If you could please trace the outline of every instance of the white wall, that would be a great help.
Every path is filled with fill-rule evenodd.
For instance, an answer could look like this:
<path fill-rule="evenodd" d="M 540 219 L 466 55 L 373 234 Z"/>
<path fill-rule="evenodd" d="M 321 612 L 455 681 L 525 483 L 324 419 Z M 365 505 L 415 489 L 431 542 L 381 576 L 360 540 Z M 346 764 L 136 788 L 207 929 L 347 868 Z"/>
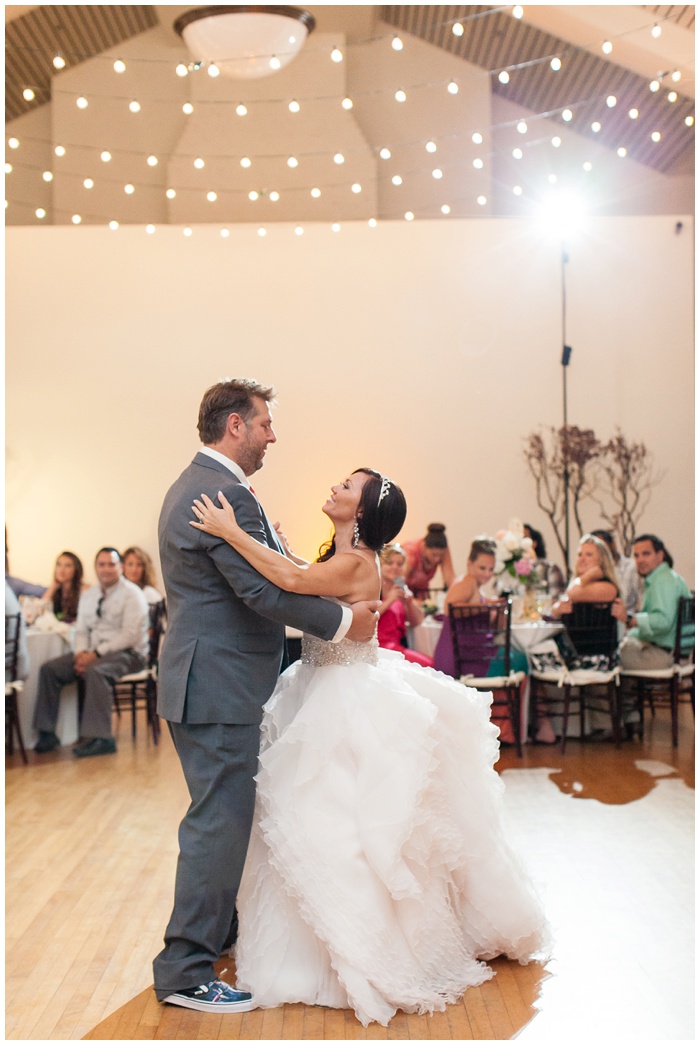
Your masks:
<path fill-rule="evenodd" d="M 225 241 L 214 226 L 198 226 L 189 240 L 174 226 L 150 236 L 135 226 L 113 232 L 95 227 L 12 228 L 7 231 L 7 518 L 12 572 L 38 582 L 48 581 L 56 554 L 67 547 L 90 564 L 99 545 L 138 543 L 157 553 L 156 524 L 163 493 L 197 450 L 196 417 L 202 390 L 223 376 L 246 375 L 275 385 L 280 395 L 275 417 L 278 440 L 255 484 L 273 519 L 279 517 L 300 553 L 311 555 L 329 532 L 320 510 L 329 484 L 364 463 L 389 474 L 404 487 L 410 507 L 404 537 L 421 535 L 427 521 L 445 521 L 458 564 L 464 561 L 472 535 L 501 528 L 515 513 L 542 529 L 552 552 L 555 541 L 534 501 L 534 487 L 522 457 L 523 438 L 538 425 L 561 422 L 561 313 L 559 248 L 519 219 L 346 225 L 337 234 L 325 226 L 309 226 L 300 238 L 286 225 L 273 226 L 263 240 L 251 226 L 238 226 Z M 628 437 L 646 442 L 665 474 L 641 525 L 664 536 L 688 580 L 693 575 L 693 434 L 692 221 L 682 215 L 683 231 L 676 235 L 674 218 L 598 218 L 571 244 L 568 271 L 568 340 L 574 350 L 569 375 L 569 420 L 607 437 L 619 423 Z M 591 506 L 586 526 L 600 523 Z"/>

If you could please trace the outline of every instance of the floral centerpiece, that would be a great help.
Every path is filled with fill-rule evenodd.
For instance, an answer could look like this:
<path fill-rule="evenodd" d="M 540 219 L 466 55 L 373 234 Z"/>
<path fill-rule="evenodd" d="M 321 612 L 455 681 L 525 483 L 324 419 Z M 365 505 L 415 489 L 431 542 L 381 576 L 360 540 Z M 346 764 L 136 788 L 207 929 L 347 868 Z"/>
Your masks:
<path fill-rule="evenodd" d="M 421 608 L 425 616 L 433 616 L 438 613 L 438 604 L 431 600 L 426 600 L 421 603 Z"/>
<path fill-rule="evenodd" d="M 504 589 L 508 576 L 527 588 L 536 581 L 534 550 L 532 539 L 525 536 L 523 525 L 517 518 L 512 518 L 508 525 L 508 529 L 499 531 L 496 535 L 496 573 L 500 579 L 499 586 Z"/>

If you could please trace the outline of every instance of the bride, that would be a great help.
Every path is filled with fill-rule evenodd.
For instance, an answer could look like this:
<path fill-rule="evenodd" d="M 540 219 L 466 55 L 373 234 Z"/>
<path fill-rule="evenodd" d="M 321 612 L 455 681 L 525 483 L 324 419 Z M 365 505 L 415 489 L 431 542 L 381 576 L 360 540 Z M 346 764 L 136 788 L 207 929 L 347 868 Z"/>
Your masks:
<path fill-rule="evenodd" d="M 240 925 L 236 954 L 238 988 L 253 992 L 257 1006 L 271 1007 L 290 1002 L 353 1009 L 364 1026 L 373 1020 L 386 1025 L 397 1010 L 426 1013 L 439 1010 L 494 974 L 485 961 L 503 954 L 524 964 L 544 946 L 546 928 L 540 902 L 505 837 L 501 810 L 503 786 L 493 767 L 498 755 L 497 731 L 489 719 L 489 698 L 431 669 L 410 664 L 397 652 L 379 649 L 377 642 L 335 644 L 306 636 L 301 659 L 283 674 L 264 711 L 255 819 L 238 901 Z M 364 467 L 333 488 L 323 510 L 335 526 L 334 538 L 314 564 L 264 547 L 237 526 L 233 509 L 220 492 L 220 509 L 205 495 L 193 505 L 197 528 L 224 538 L 269 580 L 286 590 L 332 597 L 347 603 L 378 598 L 380 583 L 377 553 L 398 534 L 406 515 L 405 499 L 398 485 Z"/>

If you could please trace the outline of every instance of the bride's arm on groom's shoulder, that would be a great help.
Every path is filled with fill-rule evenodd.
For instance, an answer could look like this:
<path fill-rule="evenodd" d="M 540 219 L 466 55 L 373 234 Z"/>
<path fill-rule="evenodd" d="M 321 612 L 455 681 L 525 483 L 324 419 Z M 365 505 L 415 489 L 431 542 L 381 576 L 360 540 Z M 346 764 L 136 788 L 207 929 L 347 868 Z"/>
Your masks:
<path fill-rule="evenodd" d="M 195 500 L 192 510 L 199 521 L 190 521 L 191 526 L 224 539 L 250 563 L 264 577 L 283 590 L 303 594 L 333 596 L 354 601 L 353 596 L 362 597 L 357 589 L 361 584 L 366 565 L 358 555 L 339 554 L 323 563 L 297 563 L 254 539 L 237 524 L 233 507 L 220 491 L 218 498 L 223 507 L 218 509 L 206 494 L 202 494 L 202 500 Z"/>

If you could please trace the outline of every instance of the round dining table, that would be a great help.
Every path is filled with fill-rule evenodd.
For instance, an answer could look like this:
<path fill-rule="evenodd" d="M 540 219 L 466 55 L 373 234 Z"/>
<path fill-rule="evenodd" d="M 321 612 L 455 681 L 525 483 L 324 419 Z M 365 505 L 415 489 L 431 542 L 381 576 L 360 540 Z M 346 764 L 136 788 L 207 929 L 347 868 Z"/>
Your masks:
<path fill-rule="evenodd" d="M 48 661 L 64 655 L 71 650 L 71 632 L 65 628 L 61 631 L 41 630 L 35 626 L 27 629 L 26 635 L 29 665 L 29 674 L 25 680 L 18 700 L 20 725 L 25 748 L 32 748 L 37 741 L 38 735 L 33 726 L 33 719 L 38 691 L 39 672 L 42 665 Z M 78 739 L 78 704 L 76 683 L 63 688 L 61 696 L 56 732 L 62 745 L 70 745 Z"/>

